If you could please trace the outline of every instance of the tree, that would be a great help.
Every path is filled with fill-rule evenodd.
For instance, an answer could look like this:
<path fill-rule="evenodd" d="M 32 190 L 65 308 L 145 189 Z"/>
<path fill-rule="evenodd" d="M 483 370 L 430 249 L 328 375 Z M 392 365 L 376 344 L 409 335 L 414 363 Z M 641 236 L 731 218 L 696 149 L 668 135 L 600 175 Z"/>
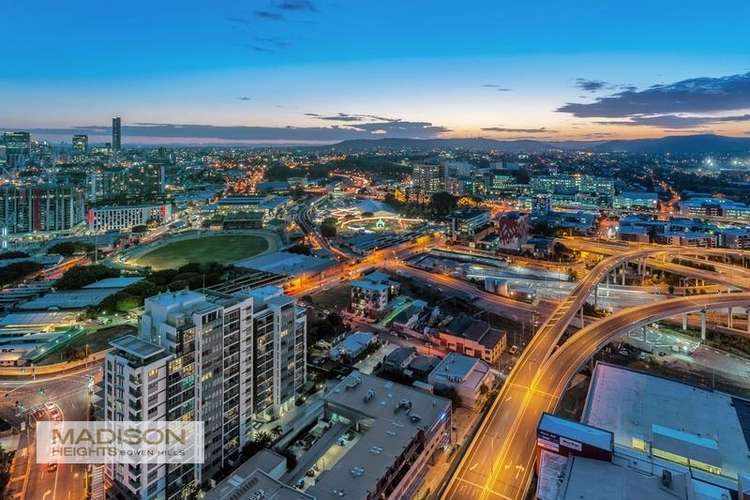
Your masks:
<path fill-rule="evenodd" d="M 58 243 L 49 248 L 47 252 L 49 254 L 57 254 L 69 257 L 77 253 L 90 252 L 95 248 L 93 244 L 79 241 L 73 241 L 71 242 L 67 241 Z"/>
<path fill-rule="evenodd" d="M 120 273 L 118 271 L 102 265 L 91 265 L 89 266 L 72 268 L 64 273 L 62 277 L 56 282 L 55 287 L 59 290 L 67 290 L 78 289 L 95 282 L 107 278 L 118 277 Z"/>
<path fill-rule="evenodd" d="M 335 237 L 337 233 L 336 224 L 336 218 L 330 217 L 323 220 L 321 224 L 320 229 L 322 236 L 327 238 L 331 238 Z"/>
<path fill-rule="evenodd" d="M 4 285 L 13 283 L 41 270 L 43 266 L 37 262 L 29 261 L 23 261 L 10 264 L 10 265 L 0 268 L 0 285 Z"/>
<path fill-rule="evenodd" d="M 456 197 L 447 192 L 443 191 L 432 194 L 430 206 L 435 214 L 443 216 L 448 214 L 454 210 L 457 205 L 457 201 Z"/>

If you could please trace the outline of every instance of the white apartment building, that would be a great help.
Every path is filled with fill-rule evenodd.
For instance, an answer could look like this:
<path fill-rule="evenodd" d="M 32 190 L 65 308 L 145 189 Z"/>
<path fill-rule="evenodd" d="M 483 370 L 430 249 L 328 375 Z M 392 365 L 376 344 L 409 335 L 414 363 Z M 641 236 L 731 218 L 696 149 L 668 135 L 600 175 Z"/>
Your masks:
<path fill-rule="evenodd" d="M 107 468 L 110 498 L 164 499 L 173 500 L 194 492 L 198 485 L 213 478 L 223 467 L 237 465 L 243 445 L 252 437 L 251 419 L 278 417 L 293 405 L 297 393 L 305 383 L 306 317 L 293 298 L 284 296 L 280 287 L 264 287 L 233 296 L 205 294 L 187 290 L 165 293 L 146 299 L 138 337 L 129 336 L 112 342 L 114 350 L 107 355 L 105 366 L 105 418 L 117 420 L 201 420 L 204 424 L 205 463 L 196 466 L 170 464 L 146 471 L 115 464 Z M 151 386 L 152 375 L 164 383 Z"/>
<path fill-rule="evenodd" d="M 102 230 L 127 229 L 140 225 L 144 225 L 153 221 L 163 224 L 172 220 L 173 214 L 172 206 L 168 204 L 160 204 L 158 205 L 116 206 L 109 206 L 89 208 L 87 214 L 86 220 L 91 230 Z"/>

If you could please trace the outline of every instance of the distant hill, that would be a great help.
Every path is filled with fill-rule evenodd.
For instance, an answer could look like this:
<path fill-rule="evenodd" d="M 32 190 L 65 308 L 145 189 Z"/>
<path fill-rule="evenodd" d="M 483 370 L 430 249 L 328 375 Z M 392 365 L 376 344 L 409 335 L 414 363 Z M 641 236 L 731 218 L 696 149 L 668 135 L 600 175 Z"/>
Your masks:
<path fill-rule="evenodd" d="M 705 153 L 734 153 L 750 151 L 750 138 L 729 137 L 709 134 L 701 135 L 679 136 L 671 136 L 655 139 L 618 140 L 605 142 L 592 149 L 597 152 L 623 152 L 649 154 L 662 154 L 669 153 L 682 154 Z"/>
<path fill-rule="evenodd" d="M 457 149 L 476 151 L 488 151 L 492 150 L 511 153 L 529 152 L 534 153 L 557 150 L 607 152 L 622 152 L 642 154 L 662 154 L 725 153 L 750 152 L 750 138 L 729 137 L 710 134 L 684 136 L 671 136 L 654 139 L 619 140 L 607 141 L 556 141 L 520 140 L 499 140 L 484 138 L 460 139 L 406 139 L 396 138 L 348 140 L 332 145 L 314 147 L 319 150 L 353 153 L 372 151 L 397 151 L 404 150 L 428 152 L 434 150 Z"/>

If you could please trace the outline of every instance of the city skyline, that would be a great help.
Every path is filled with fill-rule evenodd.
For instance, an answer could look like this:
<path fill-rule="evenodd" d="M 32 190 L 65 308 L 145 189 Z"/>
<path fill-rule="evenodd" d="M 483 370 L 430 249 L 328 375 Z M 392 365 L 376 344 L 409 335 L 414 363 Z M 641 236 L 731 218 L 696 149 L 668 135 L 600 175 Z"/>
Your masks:
<path fill-rule="evenodd" d="M 136 5 L 121 16 L 113 16 L 107 8 L 86 2 L 63 8 L 44 1 L 32 12 L 20 4 L 6 7 L 13 22 L 4 34 L 24 46 L 25 51 L 7 54 L 0 90 L 5 102 L 0 130 L 26 129 L 43 139 L 69 142 L 72 134 L 88 134 L 92 142 L 109 142 L 111 117 L 123 116 L 123 143 L 195 143 L 312 144 L 381 137 L 428 138 L 488 137 L 496 139 L 599 140 L 707 133 L 746 137 L 750 132 L 750 69 L 745 55 L 750 48 L 743 21 L 750 7 L 739 0 L 722 12 L 696 2 L 661 2 L 657 7 L 639 1 L 620 7 L 577 2 L 541 2 L 527 6 L 480 1 L 467 8 L 448 2 L 403 5 L 391 1 L 342 4 L 319 0 L 262 0 L 239 6 L 227 1 L 210 7 L 195 4 L 178 10 L 170 5 L 140 9 Z"/>

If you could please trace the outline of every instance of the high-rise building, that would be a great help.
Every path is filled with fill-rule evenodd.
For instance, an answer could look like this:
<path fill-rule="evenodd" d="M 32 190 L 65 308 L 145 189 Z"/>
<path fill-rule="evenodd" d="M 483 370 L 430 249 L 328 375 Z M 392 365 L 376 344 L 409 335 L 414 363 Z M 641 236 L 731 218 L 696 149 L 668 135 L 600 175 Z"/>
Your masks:
<path fill-rule="evenodd" d="M 6 154 L 6 160 L 9 166 L 13 168 L 20 166 L 30 157 L 31 149 L 31 138 L 29 132 L 18 131 L 14 132 L 5 132 L 3 135 L 3 142 L 5 146 Z"/>
<path fill-rule="evenodd" d="M 242 447 L 252 435 L 251 419 L 278 416 L 293 406 L 297 394 L 305 383 L 306 317 L 294 298 L 285 296 L 279 287 L 264 287 L 233 296 L 205 294 L 188 290 L 162 294 L 146 299 L 138 337 L 122 337 L 112 342 L 113 349 L 106 356 L 104 379 L 104 416 L 106 420 L 200 420 L 204 422 L 205 463 L 150 465 L 146 468 L 121 464 L 108 464 L 106 473 L 112 498 L 144 499 L 161 498 L 171 500 L 190 496 L 201 483 L 215 477 L 224 467 L 237 465 Z"/>
<path fill-rule="evenodd" d="M 88 135 L 74 135 L 72 139 L 72 146 L 74 155 L 82 155 L 86 153 L 88 148 Z"/>
<path fill-rule="evenodd" d="M 121 151 L 121 117 L 117 116 L 112 119 L 112 151 Z"/>
<path fill-rule="evenodd" d="M 429 164 L 417 164 L 413 166 L 412 177 L 412 186 L 421 194 L 430 194 L 438 192 L 445 189 L 446 173 L 446 169 L 445 165 Z"/>
<path fill-rule="evenodd" d="M 89 172 L 87 179 L 87 199 L 92 202 L 107 200 L 121 203 L 139 202 L 143 203 L 159 201 L 164 197 L 165 189 L 165 168 L 163 164 L 155 163 L 144 163 L 122 168 L 101 169 Z"/>
<path fill-rule="evenodd" d="M 55 231 L 68 230 L 85 220 L 83 191 L 73 185 L 42 185 L 18 187 L 11 185 L 5 185 L 0 190 L 0 227 L 9 233 L 22 233 L 38 231 Z"/>

